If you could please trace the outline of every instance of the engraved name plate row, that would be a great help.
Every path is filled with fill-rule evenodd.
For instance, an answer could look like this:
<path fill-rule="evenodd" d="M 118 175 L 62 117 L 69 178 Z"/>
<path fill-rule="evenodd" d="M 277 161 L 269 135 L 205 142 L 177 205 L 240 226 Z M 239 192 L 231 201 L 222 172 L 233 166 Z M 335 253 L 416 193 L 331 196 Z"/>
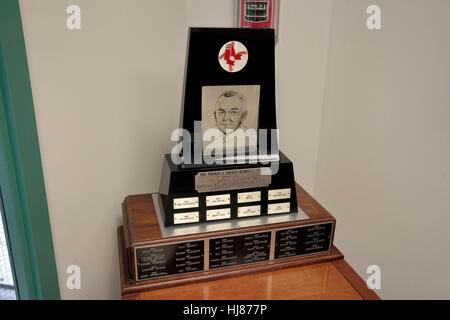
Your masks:
<path fill-rule="evenodd" d="M 173 205 L 174 209 L 173 218 L 175 225 L 179 224 L 194 223 L 202 221 L 210 221 L 258 216 L 265 214 L 272 214 L 291 213 L 291 194 L 296 194 L 291 192 L 291 188 L 275 189 L 269 189 L 266 188 L 255 191 L 243 192 L 232 192 L 209 195 L 200 195 L 196 197 L 176 198 L 173 199 Z"/>
<path fill-rule="evenodd" d="M 234 219 L 277 214 L 297 213 L 297 201 L 295 191 L 295 182 L 293 178 L 293 168 L 292 163 L 284 154 L 280 153 L 279 168 L 274 175 L 260 175 L 262 167 L 258 166 L 251 168 L 247 164 L 233 169 L 214 168 L 215 170 L 208 169 L 203 171 L 184 169 L 179 165 L 173 164 L 170 155 L 166 155 L 164 163 L 160 189 L 160 193 L 163 199 L 164 219 L 164 226 L 188 224 L 222 220 Z"/>
<path fill-rule="evenodd" d="M 136 281 L 195 272 L 246 265 L 314 254 L 330 253 L 334 225 L 333 221 L 323 223 L 307 225 L 301 227 L 276 229 L 268 231 L 248 233 L 219 237 L 208 237 L 200 240 L 134 247 L 134 270 L 133 275 Z"/>

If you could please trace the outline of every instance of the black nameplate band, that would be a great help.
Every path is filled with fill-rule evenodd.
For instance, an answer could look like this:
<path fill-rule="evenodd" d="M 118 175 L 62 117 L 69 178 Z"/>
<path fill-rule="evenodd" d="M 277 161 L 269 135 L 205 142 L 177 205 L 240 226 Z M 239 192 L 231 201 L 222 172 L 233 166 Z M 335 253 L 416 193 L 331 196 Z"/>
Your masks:
<path fill-rule="evenodd" d="M 269 260 L 271 236 L 271 231 L 237 236 L 218 238 L 209 240 L 209 268 L 213 269 L 265 261 Z"/>
<path fill-rule="evenodd" d="M 174 244 L 170 244 L 136 248 L 136 264 L 138 280 L 142 280 L 167 276 L 203 270 L 204 268 L 204 241 L 193 241 Z"/>
<path fill-rule="evenodd" d="M 327 223 L 325 224 L 321 224 L 281 230 L 276 231 L 275 252 L 274 260 L 275 259 L 285 258 L 295 256 L 311 254 L 327 251 L 329 251 L 332 231 L 332 223 Z"/>
<path fill-rule="evenodd" d="M 211 270 L 223 268 L 307 255 L 325 253 L 330 251 L 334 225 L 333 221 L 299 227 L 278 229 L 267 231 L 215 238 L 206 238 L 201 240 L 177 243 L 139 247 L 135 247 L 135 264 L 137 280 L 142 280 L 165 277 L 179 274 Z"/>

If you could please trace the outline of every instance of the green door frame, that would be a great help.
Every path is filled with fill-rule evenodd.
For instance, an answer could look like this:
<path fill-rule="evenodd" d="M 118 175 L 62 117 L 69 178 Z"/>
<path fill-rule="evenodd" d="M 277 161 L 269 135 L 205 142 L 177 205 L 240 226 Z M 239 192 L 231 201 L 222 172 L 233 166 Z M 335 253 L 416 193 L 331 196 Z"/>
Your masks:
<path fill-rule="evenodd" d="M 36 124 L 22 24 L 18 0 L 0 0 L 0 187 L 8 237 L 15 276 L 16 290 L 20 299 L 60 299 L 60 294 L 44 183 Z"/>

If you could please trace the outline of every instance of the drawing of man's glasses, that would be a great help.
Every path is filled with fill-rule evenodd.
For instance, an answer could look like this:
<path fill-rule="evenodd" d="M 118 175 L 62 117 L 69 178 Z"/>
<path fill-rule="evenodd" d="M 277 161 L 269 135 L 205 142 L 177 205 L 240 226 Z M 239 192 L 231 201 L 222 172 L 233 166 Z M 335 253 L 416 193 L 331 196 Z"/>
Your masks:
<path fill-rule="evenodd" d="M 221 116 L 225 116 L 227 113 L 230 116 L 236 116 L 240 115 L 241 111 L 241 110 L 237 108 L 234 108 L 228 111 L 224 111 L 226 110 L 220 109 L 216 110 L 216 115 Z"/>

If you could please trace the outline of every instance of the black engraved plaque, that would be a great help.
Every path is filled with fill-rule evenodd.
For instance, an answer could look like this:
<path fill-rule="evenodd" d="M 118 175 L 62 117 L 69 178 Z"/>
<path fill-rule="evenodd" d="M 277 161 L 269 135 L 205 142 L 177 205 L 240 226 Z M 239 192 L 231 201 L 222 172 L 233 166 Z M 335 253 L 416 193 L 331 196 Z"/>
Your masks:
<path fill-rule="evenodd" d="M 202 271 L 204 268 L 204 241 L 195 241 L 189 242 L 154 246 L 148 247 L 136 248 L 136 256 L 137 280 L 141 280 L 172 275 L 197 271 Z"/>
<path fill-rule="evenodd" d="M 328 223 L 306 226 L 297 228 L 285 229 L 276 231 L 275 248 L 275 259 L 283 258 L 329 251 L 331 239 L 333 223 Z"/>
<path fill-rule="evenodd" d="M 209 248 L 210 252 L 209 261 L 209 268 L 213 269 L 265 261 L 269 260 L 270 256 L 270 250 L 271 232 L 263 232 L 245 235 L 211 239 L 209 241 Z"/>

